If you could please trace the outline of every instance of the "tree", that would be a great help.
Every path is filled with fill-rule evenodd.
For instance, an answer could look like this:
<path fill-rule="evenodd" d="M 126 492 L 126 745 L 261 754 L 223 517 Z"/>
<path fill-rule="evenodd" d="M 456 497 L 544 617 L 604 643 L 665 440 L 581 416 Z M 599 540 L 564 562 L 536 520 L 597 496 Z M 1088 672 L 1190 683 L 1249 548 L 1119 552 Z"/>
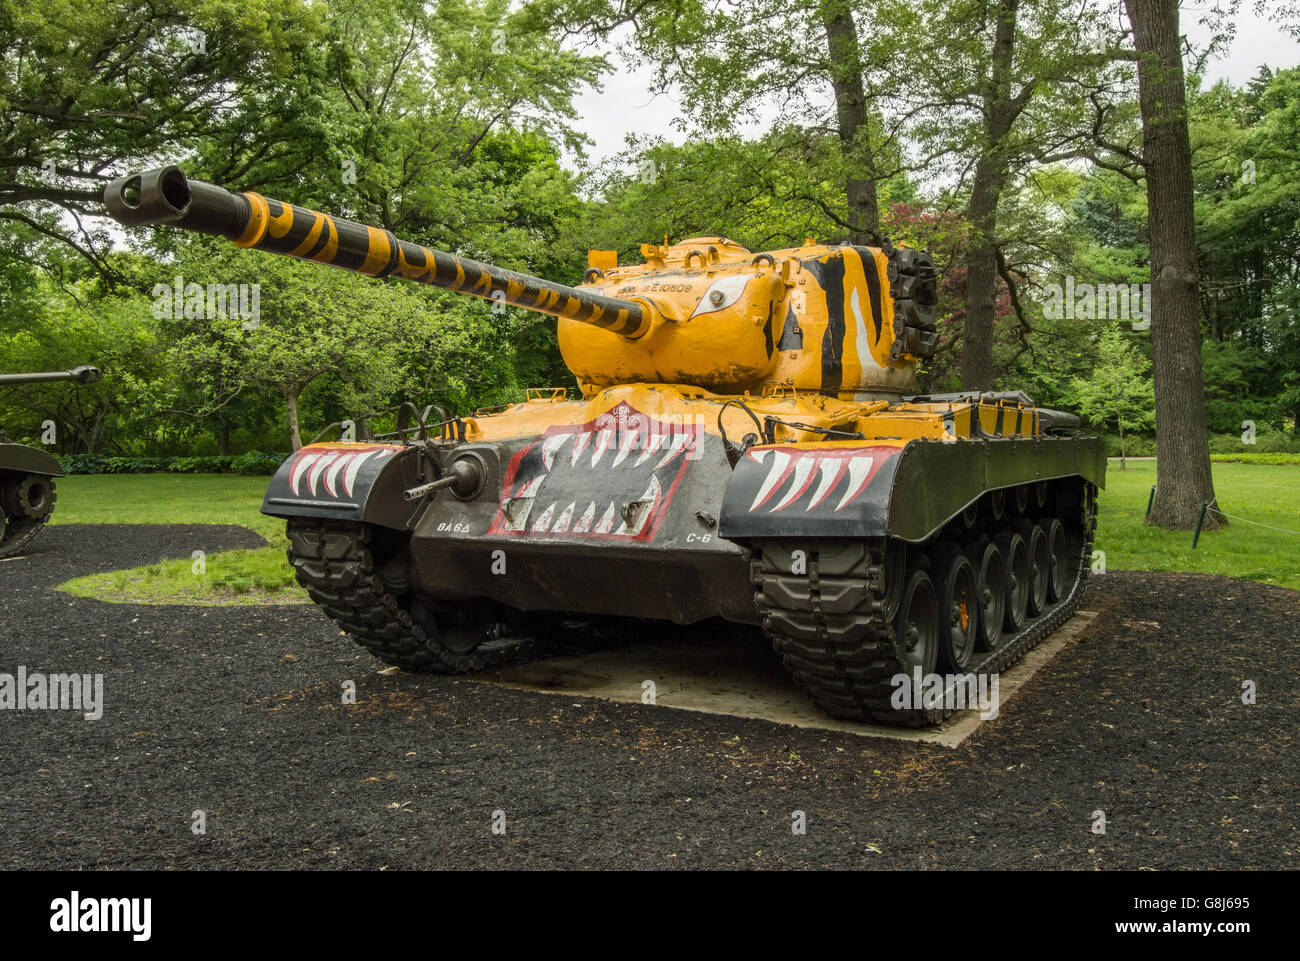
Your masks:
<path fill-rule="evenodd" d="M 1203 384 L 1197 286 L 1197 261 L 1190 140 L 1186 104 L 1186 89 L 1180 46 L 1178 0 L 1124 0 L 1138 59 L 1139 103 L 1142 120 L 1142 160 L 1147 186 L 1152 277 L 1151 334 L 1156 404 L 1158 484 L 1155 499 L 1146 523 L 1170 528 L 1189 529 L 1195 525 L 1201 507 L 1215 499 L 1210 463 Z M 1212 528 L 1219 523 L 1214 514 L 1205 519 Z"/>
<path fill-rule="evenodd" d="M 323 32 L 319 9 L 304 0 L 245 0 L 235 17 L 225 0 L 105 0 L 91 4 L 67 0 L 0 0 L 0 162 L 0 226 L 26 239 L 25 259 L 48 264 L 69 247 L 102 272 L 112 235 L 98 226 L 105 183 L 129 168 L 202 153 L 208 179 L 264 182 L 284 178 L 321 150 L 320 127 L 311 120 L 314 92 L 324 75 L 320 50 Z"/>
<path fill-rule="evenodd" d="M 1075 377 L 1072 385 L 1079 412 L 1096 426 L 1115 423 L 1119 430 L 1121 470 L 1126 470 L 1125 431 L 1149 428 L 1154 422 L 1154 386 L 1149 374 L 1150 365 L 1117 327 L 1108 327 L 1097 339 L 1095 365 L 1087 378 Z"/>

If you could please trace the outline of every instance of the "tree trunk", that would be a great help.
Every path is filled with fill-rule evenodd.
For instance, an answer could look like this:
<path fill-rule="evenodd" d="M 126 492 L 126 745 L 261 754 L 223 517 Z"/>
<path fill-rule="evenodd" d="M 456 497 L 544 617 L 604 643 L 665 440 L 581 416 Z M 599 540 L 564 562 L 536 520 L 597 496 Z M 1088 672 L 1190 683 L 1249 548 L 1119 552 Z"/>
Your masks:
<path fill-rule="evenodd" d="M 230 456 L 230 439 L 231 431 L 229 422 L 223 420 L 219 426 L 217 436 L 219 451 L 219 456 Z"/>
<path fill-rule="evenodd" d="M 998 18 L 983 103 L 984 117 L 984 149 L 976 165 L 967 215 L 975 231 L 967 261 L 964 337 L 961 362 L 962 388 L 968 390 L 987 390 L 993 387 L 993 340 L 997 287 L 998 223 L 997 212 L 1007 175 L 1008 161 L 1003 145 L 1015 119 L 1023 108 L 1023 100 L 1018 102 L 1011 97 L 1011 77 L 1015 44 L 1016 20 L 1019 0 L 1003 0 L 994 7 Z"/>
<path fill-rule="evenodd" d="M 1119 433 L 1119 437 L 1121 449 L 1121 471 L 1126 471 L 1126 455 L 1124 434 L 1122 420 L 1122 416 L 1117 418 Z"/>
<path fill-rule="evenodd" d="M 881 240 L 874 162 L 869 141 L 869 129 L 859 45 L 854 20 L 847 0 L 822 0 L 821 14 L 826 37 L 841 145 L 848 167 L 846 186 L 850 232 L 849 240 L 855 244 L 879 244 Z"/>
<path fill-rule="evenodd" d="M 299 422 L 299 413 L 298 404 L 300 388 L 285 388 L 284 393 L 287 405 L 292 451 L 298 451 L 302 446 Z"/>
<path fill-rule="evenodd" d="M 1183 67 L 1181 63 L 1178 0 L 1124 0 L 1139 56 L 1139 97 L 1143 131 L 1143 157 L 1147 186 L 1152 283 L 1151 329 L 1157 436 L 1157 492 L 1147 524 L 1178 529 L 1193 529 L 1203 504 L 1214 500 L 1208 445 L 1201 361 L 1201 335 L 1198 317 L 1193 186 Z M 1216 514 L 1206 517 L 1206 528 L 1218 527 Z"/>

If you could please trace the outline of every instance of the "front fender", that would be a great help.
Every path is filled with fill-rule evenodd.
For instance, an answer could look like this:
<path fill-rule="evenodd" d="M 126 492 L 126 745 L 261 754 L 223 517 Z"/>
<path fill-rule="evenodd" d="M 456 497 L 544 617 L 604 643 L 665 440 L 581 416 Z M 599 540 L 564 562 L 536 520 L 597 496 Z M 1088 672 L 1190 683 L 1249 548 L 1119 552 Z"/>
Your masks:
<path fill-rule="evenodd" d="M 260 511 L 266 515 L 287 518 L 315 517 L 324 519 L 362 521 L 403 530 L 411 525 L 422 505 L 405 501 L 401 492 L 418 484 L 420 455 L 417 450 L 399 445 L 364 443 L 324 443 L 303 447 L 283 463 L 271 480 Z"/>
<path fill-rule="evenodd" d="M 0 472 L 13 472 L 26 475 L 33 474 L 54 477 L 64 476 L 60 465 L 54 457 L 42 450 L 18 444 L 1 444 L 0 449 Z"/>
<path fill-rule="evenodd" d="M 1031 438 L 965 440 L 954 443 L 915 440 L 904 445 L 831 442 L 758 446 L 747 449 L 736 465 L 725 492 L 719 530 L 728 539 L 820 537 L 897 537 L 914 543 L 926 539 L 987 491 L 1077 477 L 1104 488 L 1106 463 L 1104 446 L 1098 438 L 1042 436 Z"/>

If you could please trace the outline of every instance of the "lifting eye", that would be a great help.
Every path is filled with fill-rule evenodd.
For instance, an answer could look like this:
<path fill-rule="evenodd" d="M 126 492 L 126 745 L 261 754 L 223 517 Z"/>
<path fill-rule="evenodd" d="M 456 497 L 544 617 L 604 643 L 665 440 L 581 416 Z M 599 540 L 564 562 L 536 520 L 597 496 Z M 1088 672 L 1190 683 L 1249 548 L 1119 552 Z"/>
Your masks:
<path fill-rule="evenodd" d="M 721 277 L 711 285 L 690 317 L 694 317 L 718 311 L 730 307 L 739 300 L 751 276 L 740 274 Z"/>

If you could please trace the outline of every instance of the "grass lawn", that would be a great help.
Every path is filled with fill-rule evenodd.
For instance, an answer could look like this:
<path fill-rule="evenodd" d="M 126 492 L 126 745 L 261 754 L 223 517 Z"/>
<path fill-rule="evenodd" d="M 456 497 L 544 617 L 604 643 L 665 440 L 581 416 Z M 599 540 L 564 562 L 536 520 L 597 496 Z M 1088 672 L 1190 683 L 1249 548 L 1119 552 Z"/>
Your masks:
<path fill-rule="evenodd" d="M 57 480 L 58 502 L 53 523 L 228 524 L 243 525 L 266 538 L 270 547 L 232 551 L 206 556 L 204 573 L 196 574 L 191 558 L 170 560 L 144 567 L 76 578 L 61 587 L 69 593 L 113 602 L 204 605 L 231 604 L 308 603 L 306 592 L 298 586 L 285 556 L 284 520 L 261 515 L 259 511 L 269 477 L 216 474 L 202 475 L 150 474 L 142 475 L 74 475 Z"/>
<path fill-rule="evenodd" d="M 1155 461 L 1129 461 L 1127 471 L 1120 472 L 1117 460 L 1111 460 L 1107 474 L 1107 487 L 1100 497 L 1100 511 L 1095 547 L 1104 551 L 1107 570 L 1191 571 L 1236 576 L 1300 589 L 1300 534 L 1279 532 L 1237 521 L 1220 530 L 1203 532 L 1196 549 L 1192 550 L 1192 532 L 1148 528 L 1143 523 L 1151 487 L 1156 481 Z M 1300 466 L 1266 464 L 1214 463 L 1212 467 L 1219 510 L 1273 527 L 1300 532 Z"/>
<path fill-rule="evenodd" d="M 206 558 L 206 573 L 195 575 L 190 559 L 167 561 L 146 567 L 79 578 L 63 586 L 69 593 L 112 601 L 141 603 L 236 604 L 299 603 L 307 600 L 285 559 L 284 522 L 258 513 L 268 478 L 225 475 L 155 475 L 72 476 L 60 480 L 55 523 L 199 523 L 244 525 L 267 538 L 271 547 L 215 554 Z M 1191 571 L 1239 576 L 1300 590 L 1300 534 L 1283 533 L 1236 521 L 1222 530 L 1203 532 L 1196 551 L 1191 548 L 1192 532 L 1147 528 L 1143 522 L 1149 491 L 1155 480 L 1155 461 L 1130 461 L 1126 472 L 1112 459 L 1101 499 L 1096 548 L 1104 551 L 1107 570 Z M 1213 469 L 1220 509 L 1277 528 L 1300 532 L 1300 465 L 1214 463 Z"/>

